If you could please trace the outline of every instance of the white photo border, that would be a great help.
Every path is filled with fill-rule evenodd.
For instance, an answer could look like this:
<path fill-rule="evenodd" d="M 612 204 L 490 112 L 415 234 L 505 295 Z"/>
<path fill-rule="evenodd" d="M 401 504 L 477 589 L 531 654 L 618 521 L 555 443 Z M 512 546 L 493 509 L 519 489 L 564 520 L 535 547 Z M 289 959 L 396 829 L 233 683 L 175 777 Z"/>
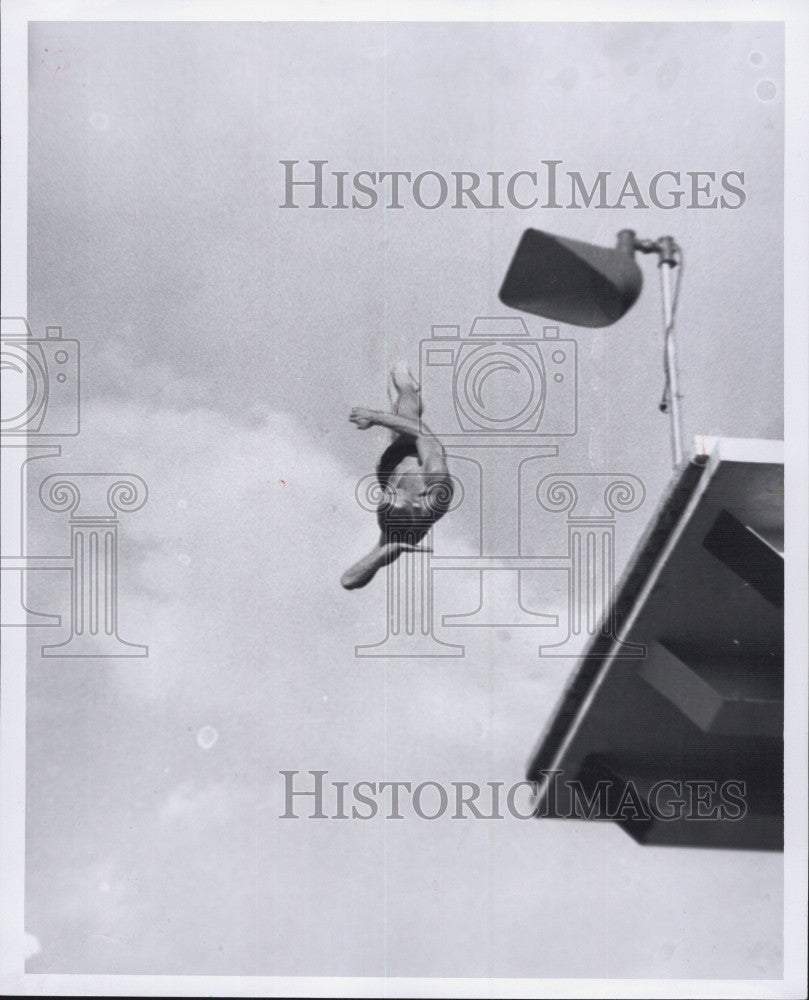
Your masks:
<path fill-rule="evenodd" d="M 0 9 L 2 20 L 2 315 L 26 315 L 27 207 L 27 74 L 28 24 L 32 21 L 302 21 L 345 20 L 438 21 L 778 21 L 784 23 L 786 48 L 785 251 L 785 491 L 786 557 L 785 791 L 784 978 L 780 980 L 415 979 L 124 975 L 48 975 L 24 973 L 25 801 L 25 630 L 14 629 L 3 635 L 0 687 L 0 991 L 4 994 L 191 996 L 280 996 L 715 997 L 805 997 L 807 961 L 807 740 L 809 692 L 809 514 L 809 281 L 809 71 L 805 56 L 809 48 L 809 8 L 799 0 L 783 0 L 765 5 L 736 0 L 670 3 L 629 0 L 604 5 L 591 0 L 571 5 L 559 0 L 408 0 L 231 0 L 227 4 L 210 0 L 100 0 L 82 3 L 57 0 L 4 0 Z M 20 496 L 3 484 L 3 503 L 20 503 Z"/>

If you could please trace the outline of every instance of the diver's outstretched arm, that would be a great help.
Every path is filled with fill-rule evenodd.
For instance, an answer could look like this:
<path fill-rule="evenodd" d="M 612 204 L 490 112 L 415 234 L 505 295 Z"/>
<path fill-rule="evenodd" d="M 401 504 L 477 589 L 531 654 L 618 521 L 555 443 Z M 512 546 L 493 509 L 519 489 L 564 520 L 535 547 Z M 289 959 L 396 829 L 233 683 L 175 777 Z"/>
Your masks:
<path fill-rule="evenodd" d="M 356 407 L 351 410 L 349 420 L 357 425 L 358 429 L 365 429 L 374 425 L 385 426 L 399 434 L 416 439 L 424 433 L 430 434 L 429 430 L 418 420 L 397 414 L 374 410 L 361 407 Z"/>
<path fill-rule="evenodd" d="M 444 449 L 437 437 L 421 421 L 399 415 L 359 407 L 352 409 L 349 418 L 360 430 L 375 425 L 384 426 L 399 434 L 413 438 L 422 464 L 427 475 L 436 479 L 444 479 L 448 474 Z"/>

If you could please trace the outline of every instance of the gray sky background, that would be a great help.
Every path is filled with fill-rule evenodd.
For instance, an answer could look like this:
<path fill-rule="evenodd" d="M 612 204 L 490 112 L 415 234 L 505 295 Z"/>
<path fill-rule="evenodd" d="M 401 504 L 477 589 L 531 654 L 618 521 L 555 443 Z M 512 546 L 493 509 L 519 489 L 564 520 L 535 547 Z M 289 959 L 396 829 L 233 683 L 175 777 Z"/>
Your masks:
<path fill-rule="evenodd" d="M 29 321 L 36 332 L 53 323 L 83 343 L 83 433 L 32 477 L 64 469 L 135 472 L 149 482 L 150 503 L 121 526 L 121 635 L 150 645 L 149 659 L 96 663 L 33 659 L 29 668 L 27 928 L 41 943 L 29 971 L 363 975 L 775 977 L 781 972 L 782 856 L 640 847 L 613 825 L 553 822 L 283 821 L 280 769 L 328 769 L 333 780 L 517 781 L 575 662 L 540 663 L 536 635 L 476 629 L 464 660 L 356 660 L 352 647 L 383 635 L 384 579 L 354 594 L 339 588 L 340 573 L 374 541 L 375 524 L 353 501 L 356 479 L 372 469 L 385 438 L 380 430 L 359 433 L 345 420 L 351 405 L 384 406 L 386 371 L 397 357 L 418 364 L 418 343 L 434 323 L 470 325 L 476 315 L 506 314 L 496 295 L 519 235 L 528 225 L 607 245 L 627 225 L 644 237 L 674 234 L 686 254 L 678 324 L 686 436 L 782 437 L 783 42 L 778 25 L 208 24 L 35 24 L 30 34 Z M 326 158 L 335 170 L 531 170 L 550 157 L 591 177 L 600 169 L 648 178 L 659 170 L 744 170 L 747 201 L 741 210 L 283 211 L 282 159 Z M 670 475 L 668 424 L 656 408 L 662 386 L 659 294 L 653 260 L 647 259 L 645 293 L 625 320 L 601 332 L 561 328 L 580 343 L 580 428 L 546 471 L 630 471 L 647 485 L 647 505 L 618 524 L 618 562 L 625 562 Z M 31 510 L 32 535 L 41 551 L 66 549 L 65 518 Z M 472 552 L 471 524 L 460 511 L 435 532 L 443 551 Z M 535 518 L 533 550 L 551 556 L 565 549 L 564 522 Z M 33 605 L 65 610 L 64 581 L 36 580 Z M 469 608 L 472 586 L 460 578 L 438 595 L 446 612 Z M 559 581 L 533 580 L 532 597 L 543 611 L 561 608 Z M 196 741 L 202 726 L 215 727 L 219 740 L 206 751 Z"/>

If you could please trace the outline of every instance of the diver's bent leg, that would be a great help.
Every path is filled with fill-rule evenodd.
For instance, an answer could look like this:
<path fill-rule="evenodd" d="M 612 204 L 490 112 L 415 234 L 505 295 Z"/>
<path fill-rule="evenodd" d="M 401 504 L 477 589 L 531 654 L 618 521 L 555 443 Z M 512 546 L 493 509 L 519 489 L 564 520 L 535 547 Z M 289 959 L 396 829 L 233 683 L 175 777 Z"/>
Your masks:
<path fill-rule="evenodd" d="M 432 552 L 432 546 L 418 544 L 428 532 L 420 533 L 416 533 L 406 540 L 391 542 L 380 542 L 377 546 L 345 572 L 341 579 L 341 585 L 346 589 L 356 589 L 366 586 L 373 578 L 379 569 L 392 563 L 406 552 Z"/>
<path fill-rule="evenodd" d="M 399 556 L 401 550 L 399 546 L 380 541 L 370 552 L 347 570 L 341 578 L 341 585 L 346 589 L 356 589 L 366 586 L 373 578 L 379 569 L 387 565 Z"/>

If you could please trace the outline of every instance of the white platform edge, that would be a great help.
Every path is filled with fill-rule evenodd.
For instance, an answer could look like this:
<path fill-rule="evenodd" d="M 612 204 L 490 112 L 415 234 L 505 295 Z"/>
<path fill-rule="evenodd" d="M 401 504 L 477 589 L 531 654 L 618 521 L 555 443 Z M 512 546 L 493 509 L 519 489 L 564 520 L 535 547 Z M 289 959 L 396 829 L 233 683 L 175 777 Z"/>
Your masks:
<path fill-rule="evenodd" d="M 784 465 L 784 444 L 782 440 L 717 437 L 696 435 L 694 439 L 694 456 L 710 455 L 715 460 L 726 462 L 743 462 Z"/>

